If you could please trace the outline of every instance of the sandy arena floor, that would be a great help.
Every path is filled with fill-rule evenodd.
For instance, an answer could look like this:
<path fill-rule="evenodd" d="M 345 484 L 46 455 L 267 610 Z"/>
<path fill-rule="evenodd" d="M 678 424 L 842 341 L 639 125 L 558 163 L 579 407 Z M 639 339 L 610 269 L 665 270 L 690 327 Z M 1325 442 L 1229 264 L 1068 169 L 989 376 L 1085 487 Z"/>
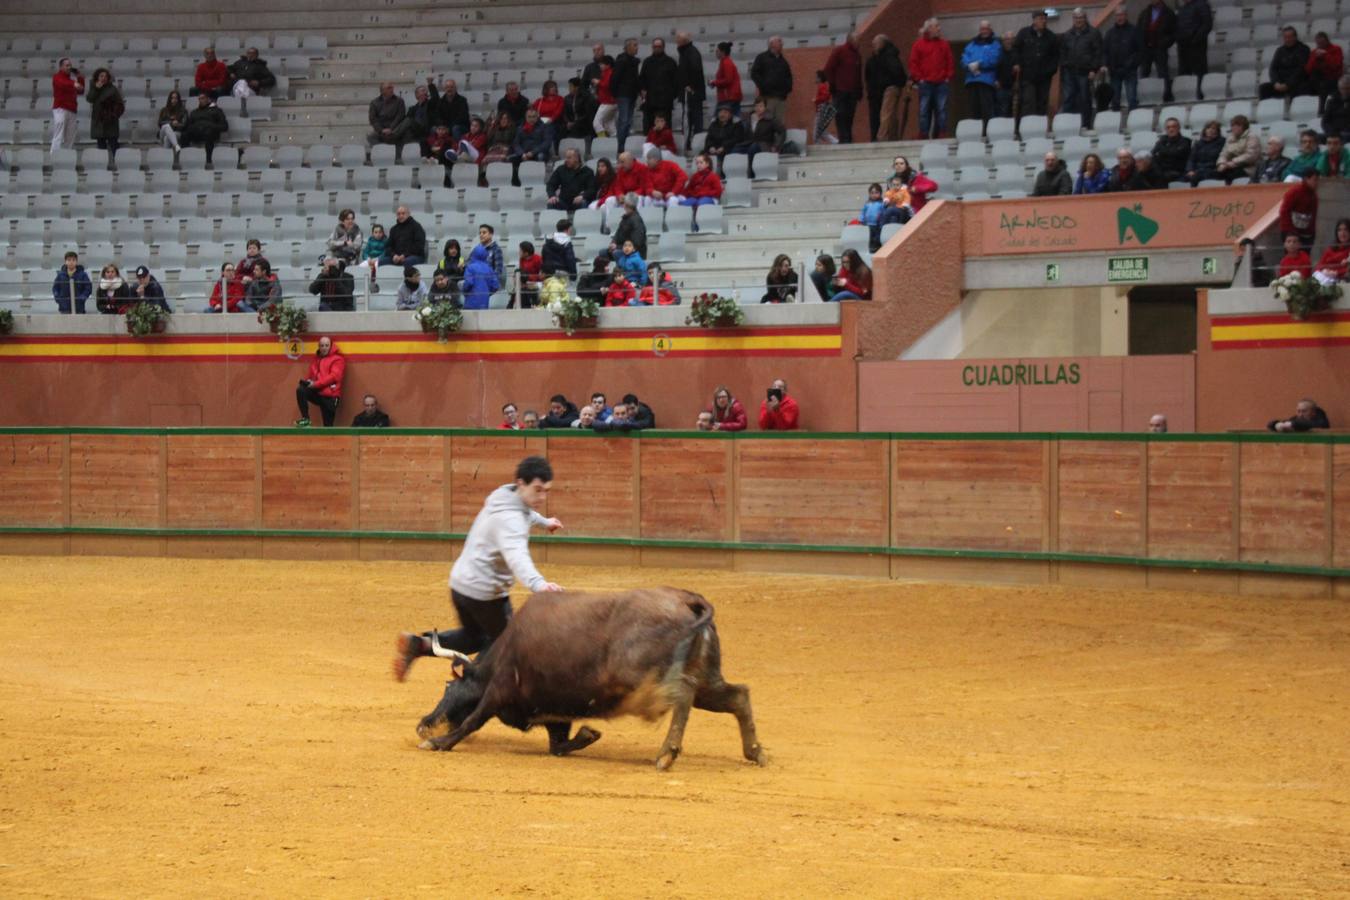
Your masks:
<path fill-rule="evenodd" d="M 443 565 L 0 557 L 0 896 L 350 896 L 526 894 L 549 896 L 1233 896 L 1350 894 L 1350 604 L 1198 595 L 909 585 L 838 579 L 546 567 L 546 574 L 573 588 L 669 583 L 702 592 L 716 605 L 728 679 L 749 683 L 770 766 L 760 770 L 742 761 L 733 717 L 694 711 L 679 763 L 666 775 L 650 767 L 665 728 L 630 719 L 601 724 L 602 741 L 571 759 L 548 757 L 542 730 L 523 735 L 494 723 L 449 755 L 417 751 L 414 724 L 437 701 L 448 666 L 424 659 L 403 686 L 388 676 L 393 635 L 402 628 L 451 625 Z"/>

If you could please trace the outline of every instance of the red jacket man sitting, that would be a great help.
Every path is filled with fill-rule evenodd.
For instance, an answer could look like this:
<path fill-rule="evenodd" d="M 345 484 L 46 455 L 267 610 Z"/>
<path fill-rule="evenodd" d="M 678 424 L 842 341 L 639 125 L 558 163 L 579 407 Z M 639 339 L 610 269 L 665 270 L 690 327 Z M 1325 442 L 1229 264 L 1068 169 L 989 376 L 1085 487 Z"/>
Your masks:
<path fill-rule="evenodd" d="M 766 400 L 762 402 L 759 417 L 759 425 L 762 430 L 797 430 L 799 421 L 799 408 L 797 402 L 786 393 L 786 382 L 782 379 L 776 379 L 769 390 Z"/>
<path fill-rule="evenodd" d="M 300 417 L 294 424 L 298 427 L 307 427 L 311 424 L 308 415 L 308 403 L 313 402 L 320 406 L 324 427 L 332 427 L 342 392 L 342 383 L 345 373 L 345 359 L 328 336 L 319 338 L 318 348 L 314 359 L 309 368 L 308 378 L 300 380 L 296 393 Z"/>

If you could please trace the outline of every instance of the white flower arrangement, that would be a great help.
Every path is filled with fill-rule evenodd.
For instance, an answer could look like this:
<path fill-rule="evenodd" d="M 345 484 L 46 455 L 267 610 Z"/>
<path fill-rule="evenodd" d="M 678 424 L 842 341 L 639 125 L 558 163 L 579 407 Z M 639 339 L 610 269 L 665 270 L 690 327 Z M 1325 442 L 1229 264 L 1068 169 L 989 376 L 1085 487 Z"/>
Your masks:
<path fill-rule="evenodd" d="M 414 319 L 420 324 L 423 331 L 429 333 L 435 331 L 439 342 L 446 342 L 450 333 L 458 331 L 462 324 L 462 311 L 454 303 L 442 301 L 425 305 L 414 312 Z"/>
<path fill-rule="evenodd" d="M 1274 298 L 1285 304 L 1291 316 L 1296 319 L 1305 319 L 1309 314 L 1326 310 L 1342 296 L 1342 288 L 1335 280 L 1320 272 L 1315 273 L 1312 278 L 1305 278 L 1295 272 L 1272 280 L 1270 285 Z"/>

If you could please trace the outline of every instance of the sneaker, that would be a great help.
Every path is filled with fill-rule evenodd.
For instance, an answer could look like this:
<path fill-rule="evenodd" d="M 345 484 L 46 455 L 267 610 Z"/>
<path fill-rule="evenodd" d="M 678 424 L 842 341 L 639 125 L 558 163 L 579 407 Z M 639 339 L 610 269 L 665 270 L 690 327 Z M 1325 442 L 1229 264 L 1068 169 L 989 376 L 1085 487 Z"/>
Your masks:
<path fill-rule="evenodd" d="M 311 420 L 307 418 L 299 418 L 294 421 L 294 426 L 300 428 L 306 428 L 311 426 Z"/>
<path fill-rule="evenodd" d="M 393 675 L 396 681 L 403 682 L 416 658 L 426 654 L 426 641 L 422 636 L 404 632 L 399 634 L 396 640 L 396 655 L 393 661 Z"/>
<path fill-rule="evenodd" d="M 378 283 L 372 280 L 371 285 L 371 293 L 380 293 L 380 288 Z"/>
<path fill-rule="evenodd" d="M 824 137 L 825 142 L 831 144 L 838 144 L 839 142 L 838 138 L 832 134 L 825 134 Z"/>

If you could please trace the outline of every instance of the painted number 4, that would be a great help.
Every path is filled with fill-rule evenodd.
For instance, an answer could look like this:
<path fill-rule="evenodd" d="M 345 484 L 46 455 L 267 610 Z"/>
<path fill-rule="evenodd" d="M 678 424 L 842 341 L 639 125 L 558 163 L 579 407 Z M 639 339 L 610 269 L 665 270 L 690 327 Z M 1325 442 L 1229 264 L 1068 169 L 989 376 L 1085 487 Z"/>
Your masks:
<path fill-rule="evenodd" d="M 653 337 L 652 349 L 655 356 L 662 357 L 668 354 L 672 347 L 672 340 L 668 335 L 662 334 L 658 334 Z"/>
<path fill-rule="evenodd" d="M 301 358 L 302 354 L 302 342 L 297 339 L 293 339 L 285 343 L 285 353 L 288 358 L 292 360 L 297 360 Z"/>

